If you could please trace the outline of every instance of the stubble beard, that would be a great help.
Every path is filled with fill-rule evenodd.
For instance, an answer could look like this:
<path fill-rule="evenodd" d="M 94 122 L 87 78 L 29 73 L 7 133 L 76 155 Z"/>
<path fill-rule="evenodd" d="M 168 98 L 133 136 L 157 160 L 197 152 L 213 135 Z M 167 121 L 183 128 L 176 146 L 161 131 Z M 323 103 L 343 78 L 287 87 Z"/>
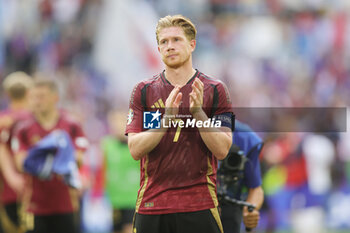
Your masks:
<path fill-rule="evenodd" d="M 164 64 L 168 67 L 174 69 L 176 69 L 182 66 L 189 61 L 190 57 L 190 53 L 182 62 L 180 59 L 180 61 L 176 63 L 171 63 L 166 61 L 168 60 L 164 59 L 163 60 Z"/>

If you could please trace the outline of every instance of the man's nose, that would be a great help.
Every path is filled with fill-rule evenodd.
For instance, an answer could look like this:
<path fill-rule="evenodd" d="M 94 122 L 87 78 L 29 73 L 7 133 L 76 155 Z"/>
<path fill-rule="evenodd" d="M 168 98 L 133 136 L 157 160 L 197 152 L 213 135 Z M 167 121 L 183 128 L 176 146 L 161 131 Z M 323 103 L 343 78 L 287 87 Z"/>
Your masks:
<path fill-rule="evenodd" d="M 170 40 L 167 45 L 167 51 L 171 50 L 175 49 L 174 48 L 173 44 L 174 45 Z"/>

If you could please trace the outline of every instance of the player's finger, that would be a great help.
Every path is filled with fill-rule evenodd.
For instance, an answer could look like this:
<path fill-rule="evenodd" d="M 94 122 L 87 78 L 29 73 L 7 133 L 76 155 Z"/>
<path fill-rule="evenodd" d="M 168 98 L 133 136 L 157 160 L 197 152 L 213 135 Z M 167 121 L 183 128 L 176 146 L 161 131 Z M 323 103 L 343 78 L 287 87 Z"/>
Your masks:
<path fill-rule="evenodd" d="M 195 105 L 197 103 L 196 99 L 197 101 L 197 96 L 195 92 L 192 92 L 188 95 L 190 95 L 190 101 L 192 101 Z"/>
<path fill-rule="evenodd" d="M 197 81 L 197 77 L 192 84 L 191 87 L 192 85 L 192 89 L 195 87 L 199 89 L 200 87 L 200 85 Z"/>
<path fill-rule="evenodd" d="M 198 78 L 197 77 L 194 81 L 194 84 L 201 90 L 205 89 L 204 88 L 204 85 L 202 81 Z"/>
<path fill-rule="evenodd" d="M 255 210 L 254 211 L 249 213 L 253 216 L 259 217 L 260 216 L 259 211 Z"/>
<path fill-rule="evenodd" d="M 182 99 L 182 94 L 183 93 L 179 92 L 176 97 L 174 101 L 174 107 L 179 107 L 181 103 Z"/>
<path fill-rule="evenodd" d="M 167 105 L 171 105 L 166 107 L 171 107 L 180 89 L 178 86 L 175 86 L 171 92 L 170 93 L 166 101 Z"/>
<path fill-rule="evenodd" d="M 245 219 L 244 223 L 245 223 L 246 226 L 250 226 L 258 224 L 258 219 Z"/>
<path fill-rule="evenodd" d="M 253 228 L 258 224 L 259 220 L 260 219 L 246 219 L 244 222 L 247 227 L 249 227 Z"/>
<path fill-rule="evenodd" d="M 189 101 L 190 107 L 193 107 L 197 105 L 195 97 L 195 93 L 193 93 L 191 92 L 189 96 L 190 96 L 190 100 Z"/>
<path fill-rule="evenodd" d="M 198 87 L 196 86 L 192 86 L 192 90 L 195 92 L 198 97 L 203 96 L 201 95 L 202 93 Z"/>
<path fill-rule="evenodd" d="M 257 216 L 250 216 L 246 217 L 246 220 L 249 222 L 254 222 L 259 220 L 259 217 Z"/>
<path fill-rule="evenodd" d="M 259 213 L 255 212 L 247 212 L 249 213 L 245 213 L 244 216 L 245 217 L 248 219 L 259 219 L 260 216 Z"/>
<path fill-rule="evenodd" d="M 200 87 L 204 88 L 204 83 L 198 78 L 197 77 L 198 83 L 202 86 Z"/>
<path fill-rule="evenodd" d="M 200 96 L 203 96 L 204 89 L 204 85 L 197 77 L 193 85 L 192 84 L 192 88 L 195 87 L 199 90 Z"/>
<path fill-rule="evenodd" d="M 175 86 L 169 95 L 169 97 L 168 97 L 171 103 L 173 103 L 175 99 L 175 98 L 178 93 L 180 89 L 178 86 Z"/>

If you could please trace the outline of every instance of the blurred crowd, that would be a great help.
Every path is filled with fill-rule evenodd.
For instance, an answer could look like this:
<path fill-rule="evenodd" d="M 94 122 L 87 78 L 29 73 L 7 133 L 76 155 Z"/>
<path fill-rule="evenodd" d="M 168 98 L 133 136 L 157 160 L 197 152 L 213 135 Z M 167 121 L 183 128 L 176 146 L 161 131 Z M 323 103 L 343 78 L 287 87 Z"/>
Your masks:
<path fill-rule="evenodd" d="M 30 74 L 40 71 L 49 72 L 59 83 L 62 97 L 61 106 L 71 112 L 83 125 L 86 135 L 92 143 L 85 160 L 89 176 L 89 187 L 99 194 L 104 193 L 98 180 L 101 164 L 100 139 L 110 132 L 106 117 L 109 111 L 116 108 L 127 111 L 130 92 L 136 82 L 149 77 L 162 69 L 155 38 L 155 26 L 159 17 L 180 13 L 194 20 L 198 30 L 197 47 L 193 57 L 195 67 L 208 74 L 224 81 L 228 86 L 235 107 L 345 107 L 349 116 L 350 85 L 350 2 L 346 0 L 331 1 L 327 0 L 185 0 L 168 1 L 162 0 L 32 0 L 0 0 L 0 80 L 13 71 L 21 70 Z M 262 221 L 259 227 L 261 232 L 275 232 L 292 229 L 296 232 L 328 232 L 324 229 L 350 229 L 350 189 L 350 136 L 348 127 L 347 132 L 317 133 L 304 132 L 284 133 L 258 133 L 264 138 L 265 146 L 261 156 L 263 171 L 263 182 L 266 198 Z M 6 108 L 7 100 L 1 90 L 0 108 Z"/>

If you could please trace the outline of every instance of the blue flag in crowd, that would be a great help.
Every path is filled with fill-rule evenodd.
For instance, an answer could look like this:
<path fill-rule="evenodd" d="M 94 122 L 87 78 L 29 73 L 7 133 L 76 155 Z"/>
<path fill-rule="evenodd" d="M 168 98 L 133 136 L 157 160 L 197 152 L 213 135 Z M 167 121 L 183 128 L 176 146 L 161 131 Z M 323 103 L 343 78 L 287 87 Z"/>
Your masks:
<path fill-rule="evenodd" d="M 60 130 L 56 130 L 51 133 L 42 139 L 32 148 L 28 151 L 28 155 L 24 162 L 24 170 L 29 173 L 42 179 L 50 179 L 53 174 L 58 174 L 63 176 L 66 183 L 70 186 L 74 188 L 81 188 L 81 183 L 78 170 L 75 158 L 75 150 L 72 142 L 70 137 L 66 131 Z"/>

